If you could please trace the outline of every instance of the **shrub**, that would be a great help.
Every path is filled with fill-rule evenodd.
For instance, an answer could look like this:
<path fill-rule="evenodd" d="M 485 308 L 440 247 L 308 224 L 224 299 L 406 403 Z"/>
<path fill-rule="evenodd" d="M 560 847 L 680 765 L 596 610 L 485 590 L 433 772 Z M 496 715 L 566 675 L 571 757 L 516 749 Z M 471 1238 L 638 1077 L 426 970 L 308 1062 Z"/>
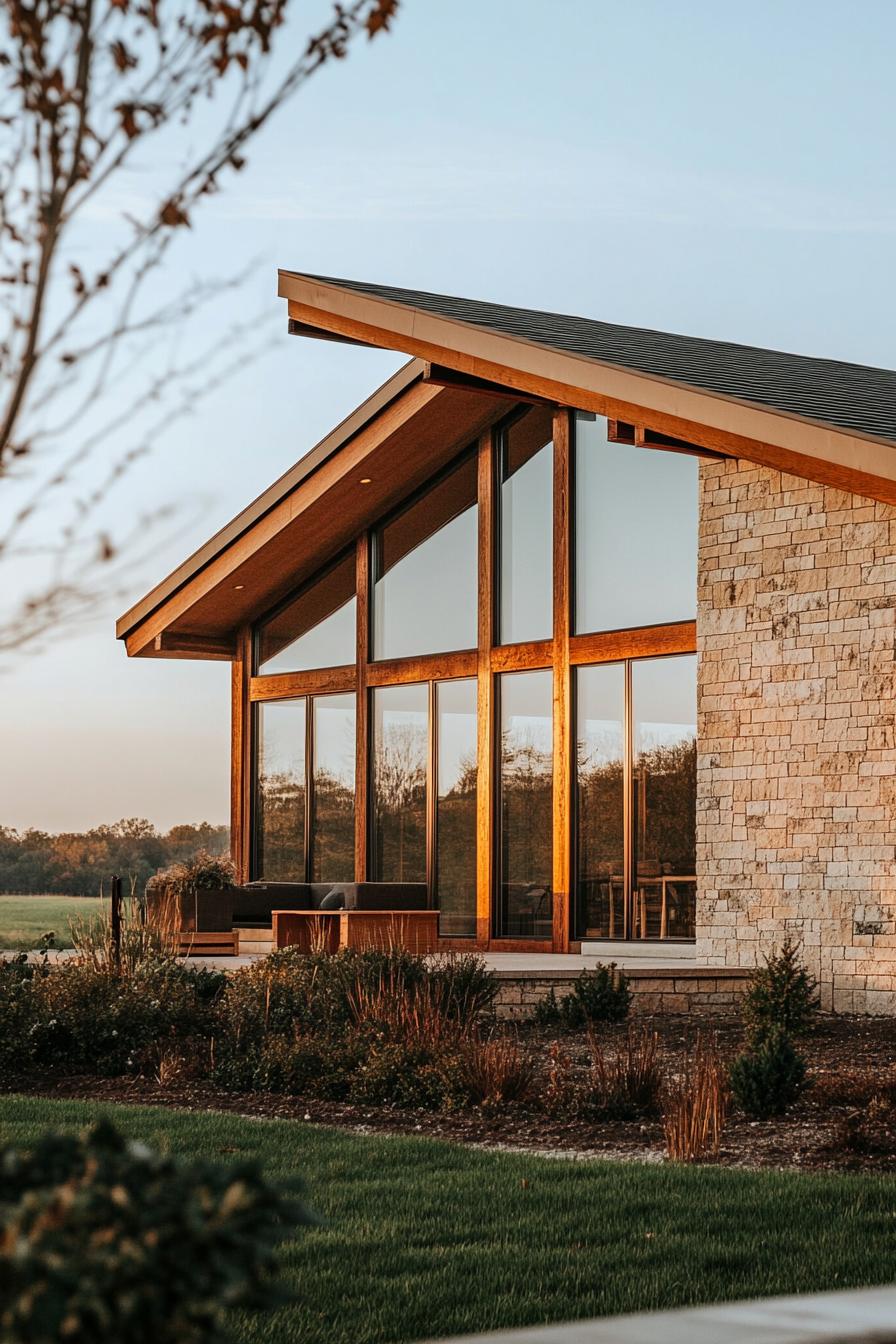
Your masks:
<path fill-rule="evenodd" d="M 412 988 L 390 976 L 373 986 L 360 985 L 350 995 L 350 1006 L 354 1025 L 363 1033 L 377 1035 L 391 1041 L 399 1041 L 437 1052 L 457 1043 L 460 1037 L 475 1030 L 475 1024 L 459 1020 L 457 1015 L 447 1010 L 441 987 L 427 980 Z"/>
<path fill-rule="evenodd" d="M 25 1069 L 31 1062 L 34 1023 L 36 1018 L 36 1008 L 33 990 L 34 979 L 43 969 L 27 962 L 26 954 L 7 960 L 0 959 L 0 1071 Z"/>
<path fill-rule="evenodd" d="M 818 1011 L 817 982 L 799 959 L 799 945 L 787 939 L 779 951 L 765 958 L 765 965 L 754 972 L 742 1002 L 742 1014 L 749 1039 L 757 1040 L 768 1032 L 779 1029 L 787 1036 L 804 1034 L 810 1027 Z"/>
<path fill-rule="evenodd" d="M 734 1060 L 730 1072 L 730 1085 L 735 1099 L 748 1116 L 758 1119 L 763 1119 L 782 1114 L 796 1101 L 806 1086 L 806 1062 L 780 1027 L 772 1027 L 753 1042 L 748 1049 Z"/>
<path fill-rule="evenodd" d="M 533 1014 L 533 1021 L 540 1026 L 552 1026 L 562 1023 L 572 1030 L 599 1023 L 620 1023 L 628 1016 L 631 1000 L 627 977 L 612 963 L 608 965 L 597 965 L 594 970 L 582 971 L 574 983 L 570 992 L 558 998 L 552 986 L 547 995 L 537 1002 Z"/>
<path fill-rule="evenodd" d="M 658 1036 L 654 1031 L 629 1029 L 625 1041 L 612 1053 L 606 1053 L 592 1032 L 590 1039 L 591 1067 L 583 1103 L 584 1111 L 601 1118 L 623 1120 L 655 1116 L 660 1112 L 664 1077 L 658 1059 Z"/>
<path fill-rule="evenodd" d="M 564 1015 L 560 1000 L 558 1000 L 554 987 L 552 985 L 547 994 L 537 1001 L 533 1010 L 532 1019 L 535 1024 L 542 1027 L 549 1027 L 557 1025 L 563 1021 Z"/>
<path fill-rule="evenodd" d="M 531 1098 L 535 1086 L 536 1068 L 531 1053 L 521 1047 L 518 1036 L 505 1034 L 493 1036 L 485 1040 L 473 1037 L 462 1044 L 452 1071 L 455 1094 L 461 1099 L 489 1109 L 512 1103 L 523 1103 Z"/>
<path fill-rule="evenodd" d="M 224 1339 L 225 1312 L 232 1308 L 264 1309 L 278 1303 L 273 1281 L 276 1245 L 290 1228 L 313 1221 L 302 1205 L 265 1181 L 254 1164 L 227 1168 L 204 1162 L 183 1163 L 124 1140 L 109 1123 L 100 1123 L 83 1138 L 46 1134 L 32 1150 L 0 1149 L 0 1336 L 10 1344 L 66 1339 L 75 1344 L 193 1344 Z"/>
<path fill-rule="evenodd" d="M 631 1000 L 627 977 L 612 963 L 608 965 L 599 965 L 592 971 L 583 971 L 574 982 L 571 992 L 560 1000 L 562 1015 L 568 1026 L 576 1028 L 599 1023 L 620 1023 L 628 1016 Z"/>
<path fill-rule="evenodd" d="M 488 969 L 481 957 L 470 954 L 448 954 L 427 965 L 426 978 L 433 987 L 436 997 L 440 1000 L 445 1013 L 467 1027 L 472 1027 L 492 1017 L 499 984 L 495 973 Z"/>
<path fill-rule="evenodd" d="M 893 1155 L 896 1151 L 896 1104 L 890 1095 L 879 1093 L 872 1096 L 868 1104 L 845 1117 L 838 1129 L 834 1143 L 835 1149 L 866 1155 Z"/>
<path fill-rule="evenodd" d="M 73 959 L 45 969 L 30 980 L 28 1062 L 35 1065 L 116 1075 L 156 1063 L 161 1054 L 173 1045 L 191 1048 L 212 1035 L 225 977 L 220 973 L 198 970 L 171 959 L 144 963 L 131 974 L 116 974 Z"/>
<path fill-rule="evenodd" d="M 446 1099 L 449 1089 L 445 1058 L 416 1042 L 380 1039 L 368 1043 L 363 1060 L 348 1075 L 349 1099 L 355 1103 L 416 1108 L 437 1109 Z"/>
<path fill-rule="evenodd" d="M 361 991 L 377 989 L 384 982 L 410 987 L 420 984 L 426 976 L 426 962 L 410 953 L 344 950 L 334 954 L 304 954 L 296 949 L 284 949 L 230 976 L 222 1011 L 223 1047 L 230 1045 L 244 1050 L 260 1043 L 268 1033 L 292 1034 L 297 1026 L 309 1031 L 328 1033 L 334 1028 L 347 1026 L 353 1019 L 352 1001 Z"/>
<path fill-rule="evenodd" d="M 674 1161 L 689 1162 L 718 1153 L 729 1106 L 729 1090 L 715 1040 L 698 1035 L 693 1050 L 686 1054 L 681 1072 L 665 1087 L 663 1101 L 663 1123 L 667 1158 Z"/>
<path fill-rule="evenodd" d="M 266 1039 L 258 1056 L 252 1055 L 243 1060 L 242 1074 L 231 1075 L 230 1084 L 240 1090 L 257 1090 L 279 1092 L 324 1100 L 345 1100 L 349 1094 L 353 1076 L 364 1060 L 364 1051 L 344 1034 L 334 1038 L 296 1034 L 293 1038 L 272 1035 Z"/>

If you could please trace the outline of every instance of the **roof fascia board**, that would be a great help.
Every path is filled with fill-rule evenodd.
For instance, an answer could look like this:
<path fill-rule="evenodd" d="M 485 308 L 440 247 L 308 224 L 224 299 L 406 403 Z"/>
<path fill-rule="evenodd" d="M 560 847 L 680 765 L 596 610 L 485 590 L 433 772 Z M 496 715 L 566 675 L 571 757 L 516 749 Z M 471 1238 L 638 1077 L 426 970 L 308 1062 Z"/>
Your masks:
<path fill-rule="evenodd" d="M 136 656 L 154 647 L 156 639 L 194 604 L 228 579 L 245 559 L 265 545 L 303 513 L 310 503 L 324 495 L 341 477 L 356 471 L 386 435 L 419 414 L 446 392 L 444 388 L 417 380 L 400 398 L 395 400 L 323 461 L 295 487 L 284 492 L 278 502 L 266 510 L 247 528 L 243 528 L 206 563 L 179 585 L 172 594 L 149 608 L 145 617 L 118 635 L 125 640 L 128 656 Z"/>
<path fill-rule="evenodd" d="M 357 293 L 294 273 L 280 271 L 279 294 L 288 300 L 289 317 L 303 326 L 392 349 L 518 390 L 614 418 L 643 421 L 711 449 L 720 449 L 757 463 L 896 504 L 896 447 L 879 438 L 838 430 L 830 425 L 583 356 L 556 350 L 521 337 L 502 333 L 382 298 Z"/>
<path fill-rule="evenodd" d="M 262 519 L 301 485 L 398 398 L 417 382 L 422 382 L 425 365 L 423 361 L 411 359 L 282 476 L 124 614 L 116 622 L 116 637 L 125 641 L 135 628 Z"/>

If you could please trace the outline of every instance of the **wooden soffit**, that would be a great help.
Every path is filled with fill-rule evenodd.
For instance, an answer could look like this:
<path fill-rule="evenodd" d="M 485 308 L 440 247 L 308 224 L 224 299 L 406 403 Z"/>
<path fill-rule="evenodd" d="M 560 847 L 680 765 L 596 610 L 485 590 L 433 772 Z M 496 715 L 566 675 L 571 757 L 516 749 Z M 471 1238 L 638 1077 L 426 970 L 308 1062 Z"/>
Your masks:
<path fill-rule="evenodd" d="M 424 380 L 422 362 L 412 360 L 283 477 L 117 621 L 117 633 L 131 656 L 219 659 L 236 658 L 238 631 L 275 605 L 476 440 L 487 424 L 514 408 L 514 399 L 497 400 L 474 390 L 442 386 Z"/>
<path fill-rule="evenodd" d="M 290 329 L 297 333 L 365 344 L 406 353 L 452 374 L 485 393 L 502 390 L 591 411 L 715 451 L 896 505 L 896 447 L 889 442 L 774 409 L 596 359 L 547 347 L 524 337 L 504 333 L 290 271 L 279 272 L 279 295 L 287 300 Z"/>

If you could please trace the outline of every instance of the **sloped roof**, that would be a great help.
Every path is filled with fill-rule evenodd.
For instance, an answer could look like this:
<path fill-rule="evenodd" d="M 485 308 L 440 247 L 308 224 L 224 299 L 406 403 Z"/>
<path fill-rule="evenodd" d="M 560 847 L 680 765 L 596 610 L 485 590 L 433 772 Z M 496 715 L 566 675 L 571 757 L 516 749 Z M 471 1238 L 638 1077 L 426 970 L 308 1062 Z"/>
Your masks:
<path fill-rule="evenodd" d="M 896 442 L 896 374 L 893 370 L 606 322 L 599 320 L 346 279 L 293 272 L 320 283 L 532 342 L 539 345 L 673 381 L 695 388 L 863 434 L 869 434 Z"/>

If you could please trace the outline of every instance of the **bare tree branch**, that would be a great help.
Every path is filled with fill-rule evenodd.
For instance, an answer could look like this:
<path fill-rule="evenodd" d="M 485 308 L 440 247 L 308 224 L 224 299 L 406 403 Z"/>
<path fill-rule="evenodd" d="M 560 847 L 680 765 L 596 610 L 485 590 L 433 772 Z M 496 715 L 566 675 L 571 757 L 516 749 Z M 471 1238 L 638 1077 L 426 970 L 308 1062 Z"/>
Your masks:
<path fill-rule="evenodd" d="M 98 531 L 92 547 L 80 542 L 125 474 L 164 432 L 222 386 L 225 375 L 246 364 L 259 324 L 245 324 L 198 359 L 159 362 L 168 336 L 245 277 L 218 283 L 200 277 L 176 293 L 164 290 L 172 243 L 184 234 L 229 171 L 241 170 L 248 145 L 284 103 L 327 62 L 344 59 L 355 38 L 388 30 L 400 0 L 337 0 L 328 21 L 287 63 L 273 59 L 291 0 L 7 0 L 0 23 L 0 276 L 0 487 L 13 502 L 0 515 L 9 520 L 0 534 L 0 561 L 49 559 L 57 551 L 45 590 L 32 592 L 16 616 L 0 611 L 0 649 L 28 643 L 90 609 L 122 544 Z M 132 181 L 136 166 L 152 184 L 134 210 L 116 203 L 116 188 Z M 199 108 L 218 110 L 217 120 L 192 149 L 185 144 L 185 130 L 199 123 Z M 136 437 L 108 463 L 91 463 L 127 428 Z M 137 389 L 127 410 L 111 400 L 123 374 Z M 97 231 L 90 226 L 99 209 L 108 223 L 105 255 L 96 253 Z M 153 161 L 173 160 L 167 179 Z M 51 513 L 53 532 L 42 537 L 39 530 Z M 57 517 L 60 499 L 67 499 L 67 519 Z"/>

